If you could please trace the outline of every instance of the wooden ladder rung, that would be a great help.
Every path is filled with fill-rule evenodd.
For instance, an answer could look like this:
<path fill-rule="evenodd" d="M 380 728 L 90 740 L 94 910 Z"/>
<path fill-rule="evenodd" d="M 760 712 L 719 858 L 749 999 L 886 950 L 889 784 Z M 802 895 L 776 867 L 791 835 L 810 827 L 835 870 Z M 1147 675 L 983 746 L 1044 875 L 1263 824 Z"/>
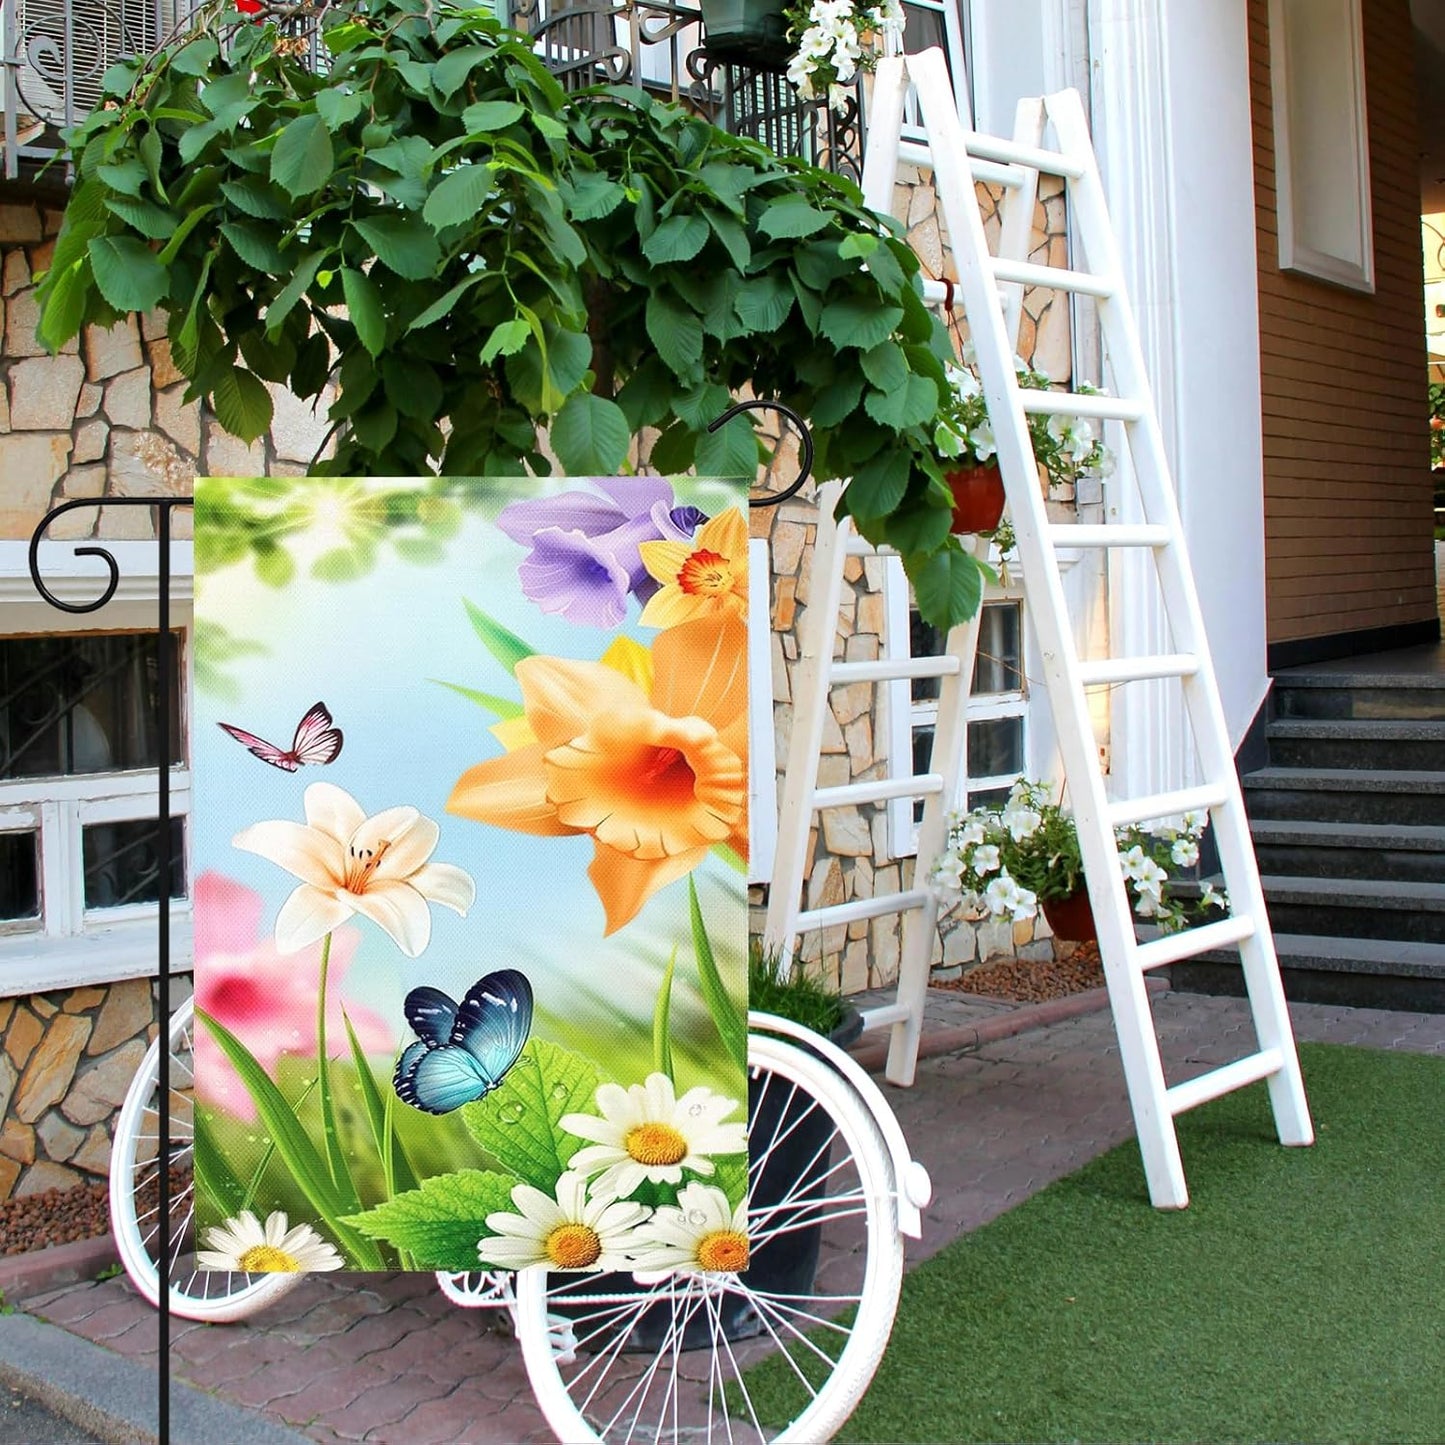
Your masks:
<path fill-rule="evenodd" d="M 894 1003 L 895 1004 L 881 1005 L 861 1011 L 864 1032 L 890 1027 L 901 1022 L 907 1022 L 911 1016 L 911 1011 L 907 1005 Z"/>
<path fill-rule="evenodd" d="M 1120 289 L 1116 281 L 1099 275 L 1075 270 L 992 256 L 989 264 L 995 278 L 1000 281 L 1018 283 L 1028 286 L 1066 291 L 1106 299 L 1117 295 Z"/>
<path fill-rule="evenodd" d="M 1144 418 L 1148 413 L 1147 405 L 1139 401 L 1099 394 L 1082 394 L 1065 391 L 1019 388 L 1019 394 L 1024 412 L 1032 414 L 1063 415 L 1106 420 L 1136 421 Z"/>
<path fill-rule="evenodd" d="M 906 797 L 920 798 L 942 793 L 944 783 L 941 774 L 931 773 L 890 779 L 880 779 L 816 789 L 814 793 L 812 806 L 815 811 L 831 808 L 854 806 Z"/>
<path fill-rule="evenodd" d="M 967 132 L 965 143 L 970 158 L 979 157 L 1008 166 L 1016 166 L 1066 178 L 1075 179 L 1082 177 L 1085 169 L 1082 163 L 1058 152 L 974 132 Z"/>
<path fill-rule="evenodd" d="M 1011 189 L 1020 189 L 1024 183 L 1024 179 L 1017 168 L 985 159 L 968 157 L 973 180 L 999 185 Z M 932 169 L 934 161 L 931 149 L 924 143 L 904 140 L 899 147 L 899 159 L 905 163 L 923 166 Z"/>
<path fill-rule="evenodd" d="M 1099 525 L 1068 523 L 1056 523 L 1049 526 L 1048 533 L 1052 545 L 1057 548 L 1080 547 L 1106 548 L 1121 547 L 1161 548 L 1170 545 L 1172 538 L 1168 526 L 1146 524 L 1105 524 Z"/>
<path fill-rule="evenodd" d="M 1230 947 L 1254 935 L 1256 928 L 1253 918 L 1247 915 L 1231 917 L 1157 938 L 1139 946 L 1135 953 L 1136 962 L 1141 970 L 1147 971 L 1216 949 Z"/>
<path fill-rule="evenodd" d="M 1169 818 L 1192 812 L 1202 812 L 1222 806 L 1229 800 L 1224 787 L 1202 786 L 1118 801 L 1107 807 L 1106 820 L 1111 828 L 1125 827 L 1144 821 Z"/>
<path fill-rule="evenodd" d="M 1171 1115 L 1176 1116 L 1199 1105 L 1275 1074 L 1283 1067 L 1283 1052 L 1278 1048 L 1268 1048 L 1169 1088 L 1165 1092 L 1165 1099 Z"/>
<path fill-rule="evenodd" d="M 960 663 L 957 657 L 947 654 L 933 657 L 915 658 L 884 658 L 871 661 L 836 663 L 831 666 L 830 683 L 836 685 L 858 682 L 890 681 L 951 676 L 960 672 Z"/>
<path fill-rule="evenodd" d="M 818 930 L 893 913 L 901 913 L 923 907 L 932 901 L 933 894 L 927 889 L 914 889 L 801 912 L 796 919 L 799 931 Z"/>
<path fill-rule="evenodd" d="M 1077 667 L 1082 686 L 1089 687 L 1139 681 L 1192 676 L 1199 671 L 1199 659 L 1195 654 L 1179 653 L 1081 661 Z"/>

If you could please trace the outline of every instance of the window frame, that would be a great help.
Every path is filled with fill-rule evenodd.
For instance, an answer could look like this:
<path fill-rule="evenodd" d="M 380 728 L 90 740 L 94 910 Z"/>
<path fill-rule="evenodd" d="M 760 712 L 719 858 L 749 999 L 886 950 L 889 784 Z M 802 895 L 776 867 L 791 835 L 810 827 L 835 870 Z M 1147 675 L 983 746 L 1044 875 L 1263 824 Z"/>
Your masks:
<path fill-rule="evenodd" d="M 1292 69 L 1295 62 L 1288 43 L 1287 13 L 1301 0 L 1269 0 L 1268 24 L 1274 149 L 1278 260 L 1279 268 L 1368 294 L 1375 292 L 1374 241 L 1362 7 L 1361 0 L 1339 0 L 1347 12 L 1341 17 L 1312 15 L 1310 24 L 1319 27 L 1335 22 L 1334 39 L 1345 45 L 1352 135 L 1345 153 L 1331 152 L 1329 173 L 1338 176 L 1342 185 L 1353 185 L 1353 194 L 1345 198 L 1351 206 L 1361 261 L 1356 262 L 1320 248 L 1303 234 L 1300 208 L 1296 203 L 1296 149 L 1303 142 L 1291 120 Z"/>
<path fill-rule="evenodd" d="M 0 831 L 37 831 L 40 913 L 38 925 L 19 919 L 0 927 L 0 998 L 147 976 L 154 972 L 160 903 L 134 903 L 87 909 L 84 898 L 83 829 L 91 824 L 155 819 L 158 770 L 124 769 L 111 772 L 0 780 Z M 113 601 L 95 612 L 74 615 L 53 608 L 37 595 L 28 567 L 28 543 L 6 540 L 0 543 L 0 637 L 155 631 L 159 589 L 156 542 L 106 542 L 116 561 L 120 580 Z M 178 676 L 181 687 L 179 763 L 170 765 L 170 817 L 185 819 L 183 869 L 186 893 L 170 901 L 171 972 L 184 973 L 191 969 L 192 797 L 190 761 L 192 644 L 193 547 L 188 541 L 171 543 L 171 627 L 179 641 Z M 48 589 L 65 602 L 93 601 L 104 582 L 103 564 L 74 556 L 68 543 L 46 542 L 40 547 L 40 571 Z"/>
<path fill-rule="evenodd" d="M 968 126 L 975 125 L 968 42 L 970 0 L 902 0 L 905 10 L 910 8 L 940 13 L 944 23 L 945 53 L 955 101 L 962 120 Z M 925 143 L 928 137 L 919 117 L 916 97 L 910 90 L 905 100 L 901 139 L 917 143 Z"/>
<path fill-rule="evenodd" d="M 1030 744 L 1029 694 L 1026 674 L 1027 624 L 1022 582 L 1013 578 L 1008 585 L 988 585 L 981 606 L 1010 602 L 1020 608 L 1019 642 L 1021 687 L 1007 692 L 969 695 L 967 724 L 1017 717 L 1022 725 L 1021 752 L 1026 761 Z M 899 679 L 887 683 L 888 776 L 892 778 L 913 776 L 913 741 L 918 730 L 937 724 L 938 699 L 913 700 L 910 679 Z M 884 576 L 885 656 L 892 661 L 913 657 L 911 642 L 912 599 L 900 558 L 887 557 Z M 887 803 L 888 859 L 917 856 L 919 824 L 913 819 L 915 797 L 903 796 Z M 1023 773 L 966 778 L 966 796 L 982 791 L 1011 786 Z"/>

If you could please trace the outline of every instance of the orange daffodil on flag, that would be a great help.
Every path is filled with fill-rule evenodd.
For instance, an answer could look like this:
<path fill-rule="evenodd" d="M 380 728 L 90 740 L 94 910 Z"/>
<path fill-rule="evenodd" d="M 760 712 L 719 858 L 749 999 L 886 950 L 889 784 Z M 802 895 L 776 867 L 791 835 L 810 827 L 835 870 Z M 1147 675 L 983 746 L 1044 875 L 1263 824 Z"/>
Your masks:
<path fill-rule="evenodd" d="M 746 616 L 748 579 L 747 566 L 748 526 L 739 508 L 733 507 L 705 523 L 692 541 L 651 541 L 641 543 L 639 549 L 643 564 L 661 587 L 645 605 L 639 621 L 645 626 L 667 628 L 696 619 L 730 614 Z"/>
<path fill-rule="evenodd" d="M 507 740 L 517 743 L 505 756 L 477 764 L 459 779 L 448 802 L 447 811 L 481 822 L 540 836 L 591 835 L 595 848 L 588 874 L 604 907 L 608 935 L 628 923 L 655 892 L 699 866 L 713 845 L 724 843 L 745 854 L 747 843 L 747 723 L 746 622 L 743 610 L 733 608 L 668 627 L 652 643 L 650 685 L 645 668 L 533 655 L 515 666 L 531 740 L 523 742 L 518 729 Z"/>

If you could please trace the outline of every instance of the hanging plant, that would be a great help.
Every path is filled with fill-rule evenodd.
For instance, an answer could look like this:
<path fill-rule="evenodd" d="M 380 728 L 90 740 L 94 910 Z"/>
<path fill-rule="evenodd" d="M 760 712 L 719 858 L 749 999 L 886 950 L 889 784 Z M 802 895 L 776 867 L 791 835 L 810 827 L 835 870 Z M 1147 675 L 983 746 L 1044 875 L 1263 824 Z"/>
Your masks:
<path fill-rule="evenodd" d="M 610 474 L 623 466 L 640 433 L 657 430 L 646 463 L 659 472 L 752 473 L 760 450 L 746 415 L 710 435 L 705 428 L 744 389 L 794 406 L 813 427 L 820 478 L 851 477 L 842 504 L 866 537 L 901 551 L 925 617 L 945 628 L 975 611 L 982 573 L 950 534 L 951 501 L 932 444 L 933 421 L 946 395 L 947 334 L 922 301 L 918 262 L 893 223 L 867 210 L 852 182 L 723 132 L 702 119 L 625 87 L 566 95 L 522 37 L 467 5 L 354 0 L 322 7 L 264 4 L 251 16 L 218 4 L 202 7 L 191 31 L 151 56 L 114 65 L 103 81 L 107 101 L 69 135 L 76 180 L 51 268 L 41 284 L 41 340 L 56 349 L 87 325 L 162 307 L 176 364 L 227 430 L 249 441 L 271 425 L 270 381 L 312 398 L 334 380 L 335 457 L 312 468 L 336 474 L 461 476 L 549 471 L 538 430 L 568 473 Z M 320 74 L 305 59 L 318 39 L 328 64 Z"/>

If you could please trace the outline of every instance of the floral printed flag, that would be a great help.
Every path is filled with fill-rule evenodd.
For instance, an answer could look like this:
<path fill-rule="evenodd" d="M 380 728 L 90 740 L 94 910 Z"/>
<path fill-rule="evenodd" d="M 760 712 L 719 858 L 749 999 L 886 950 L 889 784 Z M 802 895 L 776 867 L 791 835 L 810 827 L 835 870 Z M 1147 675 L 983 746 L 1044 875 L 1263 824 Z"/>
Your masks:
<path fill-rule="evenodd" d="M 736 1269 L 746 1264 L 747 521 L 744 482 L 623 476 L 597 479 L 203 479 L 197 482 L 194 674 L 195 1168 L 199 1264 L 227 1270 Z"/>

